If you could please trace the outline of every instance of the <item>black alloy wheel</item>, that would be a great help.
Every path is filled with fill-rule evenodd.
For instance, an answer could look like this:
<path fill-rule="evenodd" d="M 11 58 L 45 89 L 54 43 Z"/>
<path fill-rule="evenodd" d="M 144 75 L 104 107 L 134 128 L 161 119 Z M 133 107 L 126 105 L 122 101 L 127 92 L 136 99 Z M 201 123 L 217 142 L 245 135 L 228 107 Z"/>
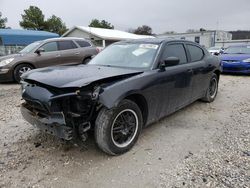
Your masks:
<path fill-rule="evenodd" d="M 119 105 L 110 109 L 103 107 L 100 111 L 97 117 L 95 125 L 95 139 L 98 146 L 101 150 L 111 155 L 117 155 L 122 154 L 130 150 L 134 145 L 138 139 L 142 128 L 143 121 L 142 114 L 140 109 L 136 103 L 130 100 L 125 99 L 119 103 Z"/>

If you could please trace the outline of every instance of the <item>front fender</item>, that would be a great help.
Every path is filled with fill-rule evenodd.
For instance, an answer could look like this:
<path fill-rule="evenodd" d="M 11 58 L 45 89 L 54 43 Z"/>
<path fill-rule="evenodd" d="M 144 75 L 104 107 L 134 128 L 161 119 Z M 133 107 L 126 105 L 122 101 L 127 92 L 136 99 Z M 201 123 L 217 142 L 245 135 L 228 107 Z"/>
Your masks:
<path fill-rule="evenodd" d="M 145 90 L 148 86 L 152 79 L 150 74 L 145 75 L 145 72 L 144 74 L 140 74 L 118 82 L 110 85 L 108 87 L 104 87 L 99 95 L 99 99 L 98 97 L 99 102 L 109 109 L 118 105 L 120 101 L 127 97 L 128 96 L 134 94 L 139 94 L 147 98 L 144 94 L 145 94 Z"/>
<path fill-rule="evenodd" d="M 103 105 L 109 109 L 114 107 L 118 106 L 118 105 L 122 100 L 128 96 L 135 94 L 139 94 L 143 96 L 143 95 L 140 90 L 129 90 L 124 93 L 124 91 L 118 91 L 120 90 L 114 91 L 113 89 L 111 90 L 107 90 L 100 94 L 99 99 L 99 103 L 103 104 Z"/>

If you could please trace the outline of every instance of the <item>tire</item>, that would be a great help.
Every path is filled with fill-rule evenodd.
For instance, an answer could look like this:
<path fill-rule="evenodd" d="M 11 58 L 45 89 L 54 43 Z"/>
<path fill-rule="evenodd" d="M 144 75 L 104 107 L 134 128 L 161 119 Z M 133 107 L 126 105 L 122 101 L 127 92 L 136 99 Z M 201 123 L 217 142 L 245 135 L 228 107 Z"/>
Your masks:
<path fill-rule="evenodd" d="M 87 64 L 91 59 L 92 58 L 87 58 L 83 60 L 82 64 Z"/>
<path fill-rule="evenodd" d="M 219 83 L 218 77 L 214 72 L 210 80 L 209 85 L 208 87 L 204 98 L 202 98 L 202 101 L 210 103 L 214 101 L 217 95 L 218 91 L 218 81 Z"/>
<path fill-rule="evenodd" d="M 119 155 L 124 153 L 130 150 L 134 145 L 138 139 L 142 129 L 143 121 L 142 114 L 137 104 L 129 100 L 123 100 L 118 106 L 111 109 L 102 108 L 97 117 L 95 124 L 95 139 L 98 146 L 101 150 L 110 155 Z M 124 138 L 124 143 L 123 141 Z"/>
<path fill-rule="evenodd" d="M 17 66 L 16 66 L 14 70 L 14 78 L 16 82 L 20 83 L 21 79 L 21 75 L 26 72 L 32 70 L 33 68 L 31 65 L 27 64 L 21 64 Z"/>

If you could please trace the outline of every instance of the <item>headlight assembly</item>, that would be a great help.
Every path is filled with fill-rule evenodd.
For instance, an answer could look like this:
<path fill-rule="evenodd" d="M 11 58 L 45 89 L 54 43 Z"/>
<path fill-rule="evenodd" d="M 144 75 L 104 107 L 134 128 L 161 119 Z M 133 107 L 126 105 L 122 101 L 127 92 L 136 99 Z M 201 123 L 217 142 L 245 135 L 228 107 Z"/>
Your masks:
<path fill-rule="evenodd" d="M 14 58 L 11 58 L 7 59 L 0 61 L 0 66 L 4 66 L 10 63 L 14 60 Z"/>

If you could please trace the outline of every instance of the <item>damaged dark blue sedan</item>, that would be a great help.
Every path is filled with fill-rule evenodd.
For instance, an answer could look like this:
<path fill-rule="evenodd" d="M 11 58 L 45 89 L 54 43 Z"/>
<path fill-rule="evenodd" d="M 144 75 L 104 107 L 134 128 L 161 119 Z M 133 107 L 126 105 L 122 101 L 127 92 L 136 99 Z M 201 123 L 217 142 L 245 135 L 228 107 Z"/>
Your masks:
<path fill-rule="evenodd" d="M 208 102 L 212 102 L 216 98 L 221 70 L 220 60 L 216 57 L 209 54 L 206 49 L 195 43 L 182 40 L 146 39 L 120 42 L 114 44 L 105 49 L 86 65 L 72 66 L 62 66 L 39 69 L 30 71 L 22 76 L 22 98 L 26 101 L 22 104 L 21 111 L 23 116 L 28 122 L 42 130 L 65 140 L 79 139 L 85 141 L 90 130 L 94 130 L 95 140 L 99 148 L 105 152 L 112 155 L 118 155 L 126 152 L 131 149 L 138 139 L 141 132 L 142 128 L 178 110 L 199 99 Z"/>

